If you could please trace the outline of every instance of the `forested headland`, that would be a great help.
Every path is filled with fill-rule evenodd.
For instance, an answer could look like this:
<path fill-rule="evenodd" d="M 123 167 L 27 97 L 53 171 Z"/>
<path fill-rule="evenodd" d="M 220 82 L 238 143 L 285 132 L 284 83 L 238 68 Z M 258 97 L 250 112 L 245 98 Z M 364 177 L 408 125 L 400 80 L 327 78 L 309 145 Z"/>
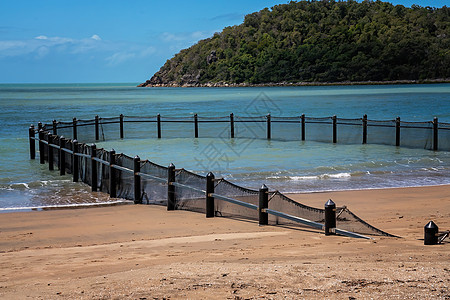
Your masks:
<path fill-rule="evenodd" d="M 181 51 L 165 63 L 157 73 L 140 86 L 207 86 L 291 84 L 355 82 L 368 82 L 450 80 L 450 8 L 445 6 L 441 8 L 423 7 L 415 5 L 409 8 L 380 1 L 364 1 L 360 3 L 353 0 L 345 1 L 324 0 L 322 1 L 302 1 L 279 5 L 247 15 L 242 24 L 225 28 L 210 38 L 202 40 L 189 48 Z"/>

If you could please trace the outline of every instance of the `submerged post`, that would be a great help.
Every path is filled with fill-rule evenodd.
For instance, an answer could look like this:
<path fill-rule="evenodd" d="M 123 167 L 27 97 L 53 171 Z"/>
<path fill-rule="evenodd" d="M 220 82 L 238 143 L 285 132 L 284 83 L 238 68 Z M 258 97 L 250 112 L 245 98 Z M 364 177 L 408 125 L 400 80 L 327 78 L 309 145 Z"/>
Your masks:
<path fill-rule="evenodd" d="M 234 126 L 234 114 L 232 113 L 230 113 L 230 130 L 231 138 L 234 138 L 235 137 Z"/>
<path fill-rule="evenodd" d="M 270 141 L 271 137 L 271 117 L 270 113 L 269 113 L 266 118 L 267 118 L 267 139 L 269 139 Z"/>
<path fill-rule="evenodd" d="M 99 117 L 97 114 L 95 117 L 95 141 L 98 141 L 99 139 Z"/>
<path fill-rule="evenodd" d="M 438 150 L 438 119 L 436 116 L 433 121 L 433 150 L 436 151 Z"/>
<path fill-rule="evenodd" d="M 124 137 L 124 118 L 123 114 L 120 114 L 119 118 L 120 120 L 120 139 L 123 139 Z"/>
<path fill-rule="evenodd" d="M 54 136 L 50 134 L 47 134 L 48 148 L 47 146 L 48 154 L 48 162 L 49 170 L 54 170 L 54 153 L 52 145 L 54 141 Z"/>
<path fill-rule="evenodd" d="M 363 144 L 367 144 L 367 114 L 365 114 L 362 119 L 363 133 L 363 138 L 362 142 Z"/>
<path fill-rule="evenodd" d="M 258 209 L 259 215 L 259 225 L 268 225 L 268 213 L 265 211 L 268 207 L 268 190 L 267 186 L 263 184 L 261 188 L 259 190 L 259 205 Z"/>
<path fill-rule="evenodd" d="M 424 245 L 436 245 L 438 242 L 438 226 L 432 221 L 430 221 L 424 228 Z"/>
<path fill-rule="evenodd" d="M 325 203 L 325 230 L 325 235 L 331 235 L 335 234 L 334 230 L 336 227 L 336 206 L 334 202 L 330 199 Z"/>
<path fill-rule="evenodd" d="M 301 117 L 301 137 L 302 141 L 305 141 L 305 114 L 302 114 Z"/>
<path fill-rule="evenodd" d="M 176 202 L 175 195 L 175 186 L 171 184 L 174 182 L 175 182 L 175 167 L 172 162 L 168 167 L 168 190 L 167 209 L 169 211 L 171 211 L 175 209 L 175 200 Z"/>
<path fill-rule="evenodd" d="M 97 162 L 93 159 L 96 158 L 96 144 L 92 144 L 90 147 L 91 159 L 91 186 L 92 192 L 96 192 L 98 189 L 98 177 Z"/>
<path fill-rule="evenodd" d="M 157 115 L 157 136 L 159 140 L 161 137 L 161 117 L 159 113 Z"/>
<path fill-rule="evenodd" d="M 73 121 L 73 140 L 77 140 L 77 120 L 74 116 Z"/>
<path fill-rule="evenodd" d="M 211 195 L 213 194 L 215 189 L 214 182 L 215 177 L 213 173 L 209 172 L 206 176 L 206 216 L 207 218 L 211 218 L 215 216 L 215 210 L 214 197 Z"/>
<path fill-rule="evenodd" d="M 43 129 L 40 129 L 38 133 L 39 142 L 38 144 L 40 155 L 40 164 L 44 164 L 45 163 L 44 142 L 43 144 L 44 138 L 44 133 Z"/>
<path fill-rule="evenodd" d="M 195 138 L 198 138 L 198 115 L 196 114 L 194 114 L 194 124 Z"/>
<path fill-rule="evenodd" d="M 54 120 L 53 119 L 52 124 L 53 135 L 57 135 L 57 122 L 58 121 Z"/>
<path fill-rule="evenodd" d="M 116 163 L 116 159 L 115 155 L 116 153 L 114 149 L 112 149 L 109 153 L 109 188 L 110 196 L 111 198 L 115 198 L 117 197 L 116 188 L 116 172 L 114 166 Z"/>
<path fill-rule="evenodd" d="M 35 149 L 35 139 L 34 141 L 35 136 L 35 132 L 34 125 L 30 124 L 32 125 L 29 128 L 29 137 L 30 155 L 30 159 L 35 159 L 36 150 Z"/>
<path fill-rule="evenodd" d="M 396 121 L 395 125 L 396 131 L 396 146 L 400 146 L 400 117 L 397 117 L 395 123 Z"/>
<path fill-rule="evenodd" d="M 62 135 L 59 140 L 59 147 L 60 145 L 59 154 L 59 166 L 60 176 L 65 175 L 65 152 L 62 150 L 65 148 L 66 140 Z"/>
<path fill-rule="evenodd" d="M 136 204 L 140 204 L 142 203 L 141 194 L 141 178 L 139 174 L 140 172 L 140 157 L 136 155 L 133 160 L 134 162 L 134 169 L 133 167 L 134 175 L 134 203 Z"/>
<path fill-rule="evenodd" d="M 337 118 L 335 114 L 332 118 L 333 135 L 333 143 L 337 143 Z"/>
<path fill-rule="evenodd" d="M 79 174 L 79 159 L 77 155 L 76 155 L 78 152 L 78 142 L 77 140 L 73 140 L 72 143 L 72 149 L 73 153 L 72 158 L 72 168 L 73 182 L 78 182 Z"/>

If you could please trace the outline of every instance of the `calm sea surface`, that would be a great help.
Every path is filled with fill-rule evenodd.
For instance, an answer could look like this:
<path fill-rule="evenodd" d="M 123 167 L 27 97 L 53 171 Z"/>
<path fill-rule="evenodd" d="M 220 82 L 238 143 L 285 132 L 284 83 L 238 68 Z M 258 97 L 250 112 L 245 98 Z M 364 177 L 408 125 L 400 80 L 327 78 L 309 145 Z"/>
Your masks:
<path fill-rule="evenodd" d="M 70 175 L 60 177 L 57 171 L 50 172 L 47 165 L 40 165 L 38 160 L 29 160 L 28 133 L 29 126 L 38 122 L 49 123 L 53 120 L 68 121 L 75 117 L 79 119 L 92 119 L 96 115 L 103 117 L 115 117 L 121 114 L 132 116 L 153 116 L 159 113 L 163 116 L 177 117 L 197 115 L 208 117 L 227 116 L 232 112 L 236 115 L 263 115 L 270 113 L 275 116 L 297 116 L 304 114 L 313 118 L 336 115 L 341 118 L 359 118 L 366 114 L 372 120 L 391 120 L 398 116 L 404 121 L 430 121 L 437 116 L 441 122 L 450 123 L 450 84 L 373 86 L 293 87 L 236 88 L 136 88 L 134 84 L 39 84 L 34 85 L 0 84 L 0 211 L 12 210 L 22 207 L 77 205 L 81 203 L 100 203 L 112 201 L 106 194 L 90 192 L 90 187 L 80 183 L 72 183 Z M 435 185 L 450 184 L 450 152 L 403 148 L 379 145 L 348 145 L 323 143 L 308 141 L 231 140 L 204 138 L 164 138 L 160 140 L 152 138 L 143 138 L 101 142 L 98 146 L 150 160 L 162 165 L 167 165 L 172 162 L 179 168 L 183 168 L 202 174 L 211 171 L 238 184 L 258 189 L 264 183 L 271 188 L 286 192 L 302 192 Z"/>

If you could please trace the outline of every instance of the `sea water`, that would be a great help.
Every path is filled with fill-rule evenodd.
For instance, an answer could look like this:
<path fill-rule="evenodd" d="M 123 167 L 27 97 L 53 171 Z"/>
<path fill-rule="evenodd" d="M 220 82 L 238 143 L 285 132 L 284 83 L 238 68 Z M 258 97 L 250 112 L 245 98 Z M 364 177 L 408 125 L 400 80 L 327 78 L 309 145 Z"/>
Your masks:
<path fill-rule="evenodd" d="M 136 88 L 134 84 L 38 84 L 34 85 L 2 84 L 0 89 L 0 211 L 11 210 L 23 207 L 45 207 L 114 202 L 104 193 L 92 193 L 86 184 L 72 182 L 70 175 L 59 176 L 57 171 L 48 171 L 48 165 L 39 165 L 39 159 L 29 160 L 28 131 L 29 126 L 38 122 L 49 123 L 53 120 L 70 121 L 74 117 L 81 119 L 93 119 L 96 114 L 102 117 L 133 116 L 153 116 L 158 113 L 168 117 L 182 117 L 191 116 L 195 113 L 203 117 L 225 117 L 232 113 L 238 116 L 259 116 L 270 113 L 274 116 L 297 116 L 322 117 L 336 115 L 341 118 L 360 118 L 366 113 L 371 120 L 391 120 L 399 116 L 405 121 L 430 121 L 437 116 L 440 122 L 450 123 L 450 84 L 414 85 L 268 87 L 254 88 Z M 263 184 L 283 192 L 309 192 L 450 184 L 450 152 L 367 144 L 348 145 L 295 140 L 283 141 L 259 139 L 165 138 L 159 139 L 143 137 L 139 139 L 114 140 L 99 143 L 97 147 L 113 148 L 130 156 L 136 155 L 162 165 L 175 164 L 177 168 L 184 168 L 203 175 L 210 171 L 237 184 L 257 189 Z"/>

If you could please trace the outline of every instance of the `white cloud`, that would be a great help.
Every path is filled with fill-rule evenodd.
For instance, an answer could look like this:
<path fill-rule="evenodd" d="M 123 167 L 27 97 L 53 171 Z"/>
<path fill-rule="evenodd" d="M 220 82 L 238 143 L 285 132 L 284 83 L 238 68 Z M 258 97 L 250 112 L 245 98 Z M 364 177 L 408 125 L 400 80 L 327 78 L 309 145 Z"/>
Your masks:
<path fill-rule="evenodd" d="M 99 36 L 95 34 L 91 37 L 91 39 L 99 41 L 101 40 L 100 36 Z"/>
<path fill-rule="evenodd" d="M 44 40 L 48 39 L 48 37 L 43 35 L 42 35 L 35 37 L 35 39 L 40 40 Z"/>

